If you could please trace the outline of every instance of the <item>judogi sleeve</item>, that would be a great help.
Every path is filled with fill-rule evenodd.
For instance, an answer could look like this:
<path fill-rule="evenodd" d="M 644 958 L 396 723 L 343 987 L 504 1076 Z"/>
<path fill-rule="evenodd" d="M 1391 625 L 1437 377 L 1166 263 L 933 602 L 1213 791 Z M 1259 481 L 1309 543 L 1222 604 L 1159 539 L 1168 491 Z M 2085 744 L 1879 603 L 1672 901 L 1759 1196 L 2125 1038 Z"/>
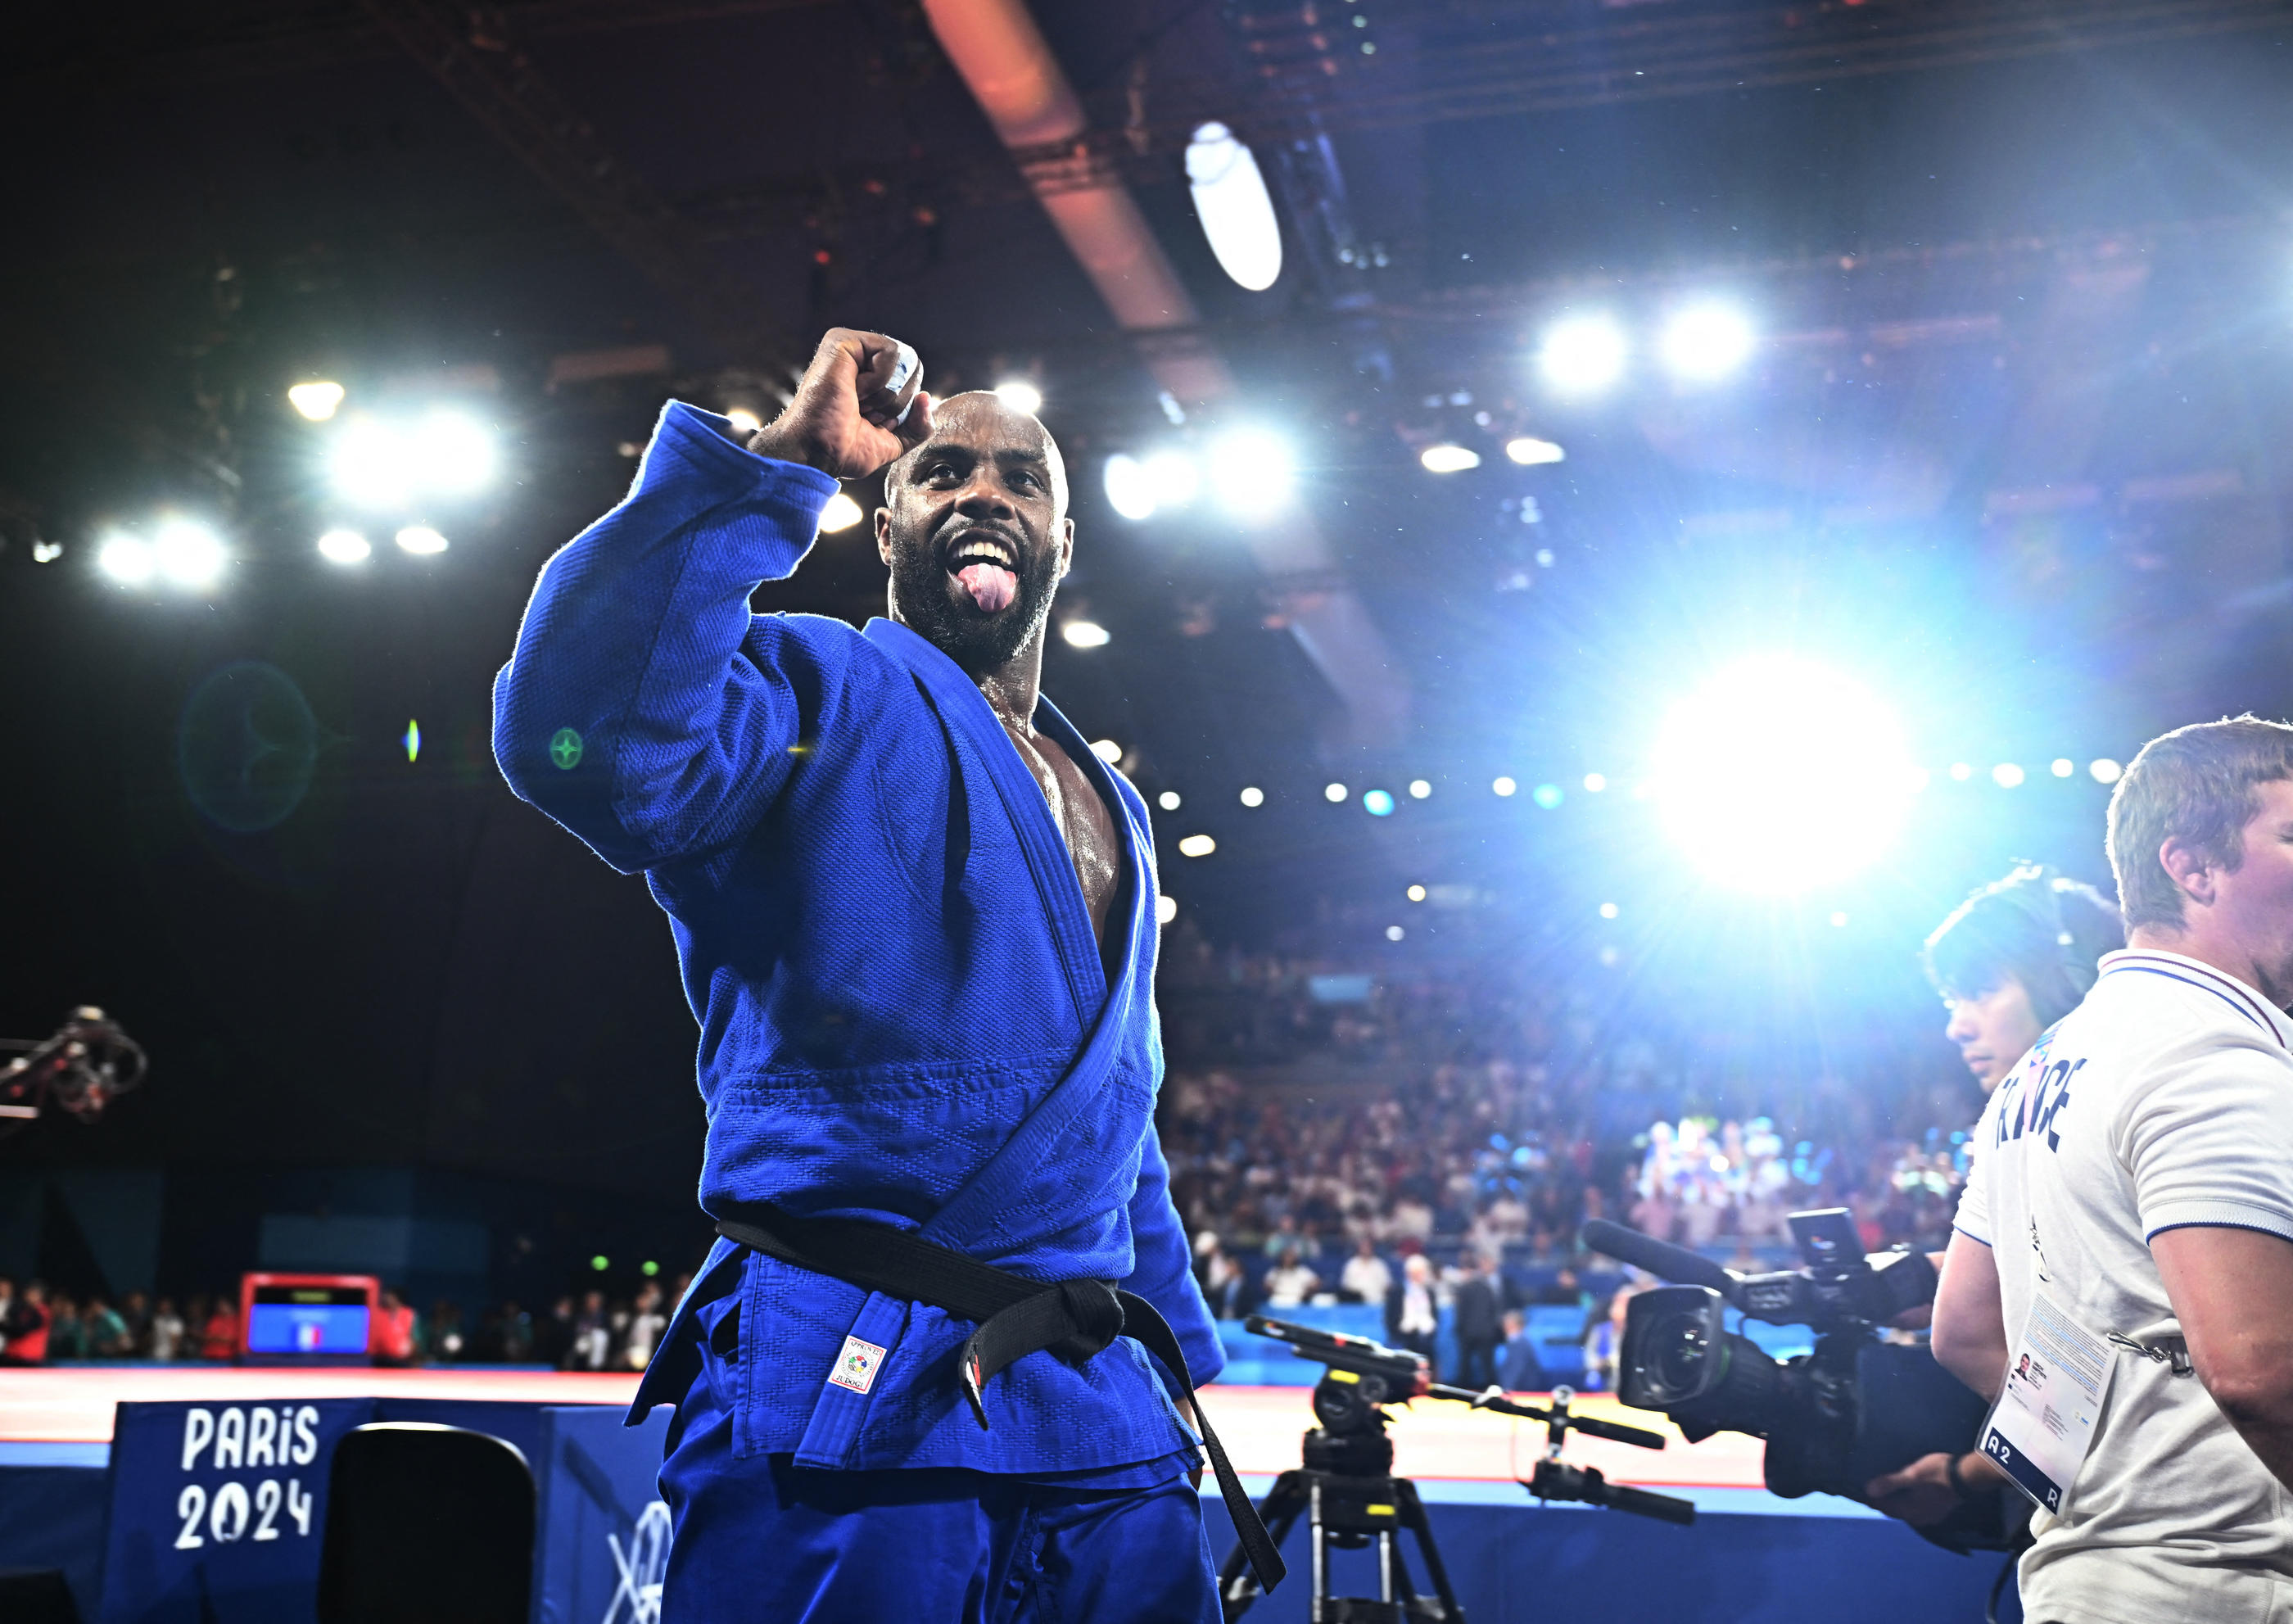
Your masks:
<path fill-rule="evenodd" d="M 1151 1122 L 1145 1134 L 1138 1186 L 1128 1208 L 1134 1251 L 1134 1269 L 1121 1286 L 1153 1304 L 1171 1326 L 1189 1366 L 1190 1380 L 1198 1387 L 1214 1380 L 1227 1362 L 1208 1306 L 1192 1271 L 1188 1243 L 1170 1193 L 1168 1165 Z"/>
<path fill-rule="evenodd" d="M 2154 1067 L 2149 1085 L 2131 1092 L 2123 1108 L 2118 1143 L 2122 1162 L 2130 1171 L 2145 1241 L 2167 1230 L 2191 1226 L 2248 1228 L 2293 1239 L 2293 1057 L 2258 1042 L 2232 1047 L 2214 1046 Z"/>
<path fill-rule="evenodd" d="M 547 561 L 526 612 L 513 657 L 496 680 L 494 743 L 498 763 L 514 790 L 579 836 L 607 862 L 626 873 L 725 849 L 751 829 L 790 776 L 792 746 L 810 736 L 822 682 L 798 638 L 769 636 L 767 620 L 752 620 L 748 600 L 758 583 L 790 575 L 815 538 L 819 514 L 839 484 L 817 469 L 759 458 L 735 443 L 726 419 L 672 402 L 664 410 L 628 497 Z"/>

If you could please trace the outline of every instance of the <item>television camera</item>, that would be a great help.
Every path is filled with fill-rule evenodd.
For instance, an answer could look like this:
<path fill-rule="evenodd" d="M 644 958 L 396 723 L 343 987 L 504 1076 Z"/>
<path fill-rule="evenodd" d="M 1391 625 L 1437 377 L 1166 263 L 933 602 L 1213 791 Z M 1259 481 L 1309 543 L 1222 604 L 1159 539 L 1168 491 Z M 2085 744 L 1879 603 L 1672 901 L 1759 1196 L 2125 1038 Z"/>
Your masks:
<path fill-rule="evenodd" d="M 1608 1482 L 1599 1469 L 1566 1465 L 1558 1459 L 1568 1430 L 1643 1448 L 1663 1449 L 1663 1434 L 1569 1412 L 1573 1392 L 1560 1387 L 1548 1408 L 1514 1402 L 1495 1387 L 1480 1392 L 1434 1382 L 1423 1356 L 1359 1337 L 1252 1315 L 1244 1323 L 1250 1333 L 1289 1344 L 1294 1354 L 1326 1367 L 1311 1396 L 1317 1426 L 1303 1436 L 1303 1467 L 1282 1473 L 1259 1509 L 1277 1547 L 1301 1514 L 1311 1517 L 1312 1620 L 1345 1618 L 1368 1624 L 1406 1624 L 1408 1620 L 1464 1622 L 1416 1490 L 1409 1479 L 1394 1477 L 1387 1406 L 1422 1397 L 1455 1401 L 1477 1409 L 1546 1424 L 1547 1445 L 1524 1487 L 1538 1499 L 1576 1501 L 1686 1524 L 1696 1517 L 1692 1502 Z M 1365 1549 L 1376 1545 L 1381 1596 L 1377 1599 L 1329 1597 L 1328 1549 Z M 1220 1570 L 1220 1595 L 1227 1624 L 1239 1618 L 1261 1594 L 1239 1546 Z M 1413 1532 L 1435 1596 L 1417 1596 L 1397 1536 Z"/>
<path fill-rule="evenodd" d="M 144 1052 L 101 1008 L 82 1005 L 53 1035 L 42 1040 L 0 1039 L 0 1049 L 21 1052 L 0 1068 L 0 1135 L 37 1120 L 45 1104 L 64 1111 L 85 1124 L 96 1122 L 110 1100 L 140 1085 L 148 1066 Z"/>
<path fill-rule="evenodd" d="M 1586 1223 L 1582 1235 L 1587 1247 L 1680 1284 L 1643 1292 L 1630 1301 L 1619 1360 L 1618 1394 L 1625 1404 L 1665 1414 L 1692 1443 L 1726 1429 L 1766 1439 L 1762 1476 L 1770 1491 L 1788 1498 L 1822 1491 L 1860 1500 L 1869 1480 L 1932 1453 L 1970 1449 L 1986 1409 L 1981 1400 L 1936 1363 L 1927 1347 L 1884 1344 L 1876 1328 L 1932 1300 L 1937 1275 L 1924 1254 L 1905 1250 L 1868 1256 L 1845 1208 L 1793 1213 L 1787 1221 L 1805 1265 L 1796 1270 L 1740 1275 L 1700 1255 L 1600 1219 Z M 1977 1496 L 1944 1520 L 1917 1531 L 1954 1552 L 2008 1548 L 2009 1537 L 1997 1496 Z M 1730 1306 L 1749 1320 L 1809 1326 L 1816 1334 L 1812 1352 L 1778 1362 L 1726 1321 Z"/>

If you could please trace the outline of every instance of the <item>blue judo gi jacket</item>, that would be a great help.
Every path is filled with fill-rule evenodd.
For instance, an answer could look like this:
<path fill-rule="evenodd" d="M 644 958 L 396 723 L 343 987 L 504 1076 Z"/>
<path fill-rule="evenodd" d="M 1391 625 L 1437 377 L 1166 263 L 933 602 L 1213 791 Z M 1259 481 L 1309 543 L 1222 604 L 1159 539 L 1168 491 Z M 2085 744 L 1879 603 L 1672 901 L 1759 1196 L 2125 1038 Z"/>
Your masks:
<path fill-rule="evenodd" d="M 642 871 L 669 920 L 688 1001 L 701 1026 L 697 1073 L 709 1118 L 701 1205 L 767 1201 L 798 1214 L 859 1217 L 895 1224 L 1032 1279 L 1111 1279 L 1154 1303 L 1174 1328 L 1198 1384 L 1216 1376 L 1224 1359 L 1190 1264 L 1151 1118 L 1163 1065 L 1151 986 L 1158 937 L 1151 830 L 1144 802 L 1046 700 L 1034 719 L 1096 784 L 1124 838 L 1121 882 L 1100 949 L 1068 854 L 1042 794 L 972 680 L 906 627 L 749 611 L 758 584 L 790 574 L 811 545 L 834 479 L 748 452 L 724 418 L 674 402 L 665 410 L 628 497 L 547 563 L 494 694 L 496 759 L 512 786 L 624 873 Z M 708 1333 L 737 1311 L 735 1455 L 792 1451 L 798 1465 L 850 1470 L 944 1466 L 1057 1478 L 1168 1458 L 1193 1444 L 1148 1355 L 1126 1337 L 1077 1368 L 1045 1351 L 1024 1357 L 988 1384 L 985 1432 L 960 1396 L 954 1360 L 971 1324 L 719 1244 L 677 1314 L 630 1414 L 680 1397 Z M 720 1268 L 741 1272 L 737 1294 L 719 1294 Z M 848 1338 L 884 1351 L 847 1363 Z"/>

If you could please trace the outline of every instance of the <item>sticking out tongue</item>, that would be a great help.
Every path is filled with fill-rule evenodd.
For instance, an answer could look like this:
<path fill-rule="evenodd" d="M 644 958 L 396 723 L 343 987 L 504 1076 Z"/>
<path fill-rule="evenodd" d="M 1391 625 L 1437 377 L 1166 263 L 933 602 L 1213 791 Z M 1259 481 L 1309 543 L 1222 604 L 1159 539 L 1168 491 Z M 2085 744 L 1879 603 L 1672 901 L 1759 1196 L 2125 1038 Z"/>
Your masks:
<path fill-rule="evenodd" d="M 980 612 L 993 614 L 1000 612 L 1011 603 L 1016 594 L 1017 581 L 1014 572 L 999 565 L 981 563 L 966 565 L 955 576 Z"/>

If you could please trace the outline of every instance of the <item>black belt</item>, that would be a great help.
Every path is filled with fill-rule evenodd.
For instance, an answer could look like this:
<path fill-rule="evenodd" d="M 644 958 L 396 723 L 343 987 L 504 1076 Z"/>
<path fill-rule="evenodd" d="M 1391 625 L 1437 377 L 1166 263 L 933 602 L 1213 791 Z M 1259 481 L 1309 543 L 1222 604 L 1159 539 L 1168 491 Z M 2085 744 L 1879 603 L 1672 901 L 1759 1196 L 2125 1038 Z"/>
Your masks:
<path fill-rule="evenodd" d="M 863 1220 L 800 1218 L 766 1204 L 749 1204 L 716 1223 L 717 1233 L 755 1251 L 885 1295 L 928 1304 L 977 1324 L 959 1355 L 961 1387 L 982 1428 L 988 1427 L 983 1387 L 995 1373 L 1026 1353 L 1045 1350 L 1078 1365 L 1127 1334 L 1157 1358 L 1186 1391 L 1223 1498 L 1261 1588 L 1270 1592 L 1284 1575 L 1284 1565 L 1195 1396 L 1184 1353 L 1168 1323 L 1146 1300 L 1100 1279 L 1034 1282 L 892 1227 Z"/>

